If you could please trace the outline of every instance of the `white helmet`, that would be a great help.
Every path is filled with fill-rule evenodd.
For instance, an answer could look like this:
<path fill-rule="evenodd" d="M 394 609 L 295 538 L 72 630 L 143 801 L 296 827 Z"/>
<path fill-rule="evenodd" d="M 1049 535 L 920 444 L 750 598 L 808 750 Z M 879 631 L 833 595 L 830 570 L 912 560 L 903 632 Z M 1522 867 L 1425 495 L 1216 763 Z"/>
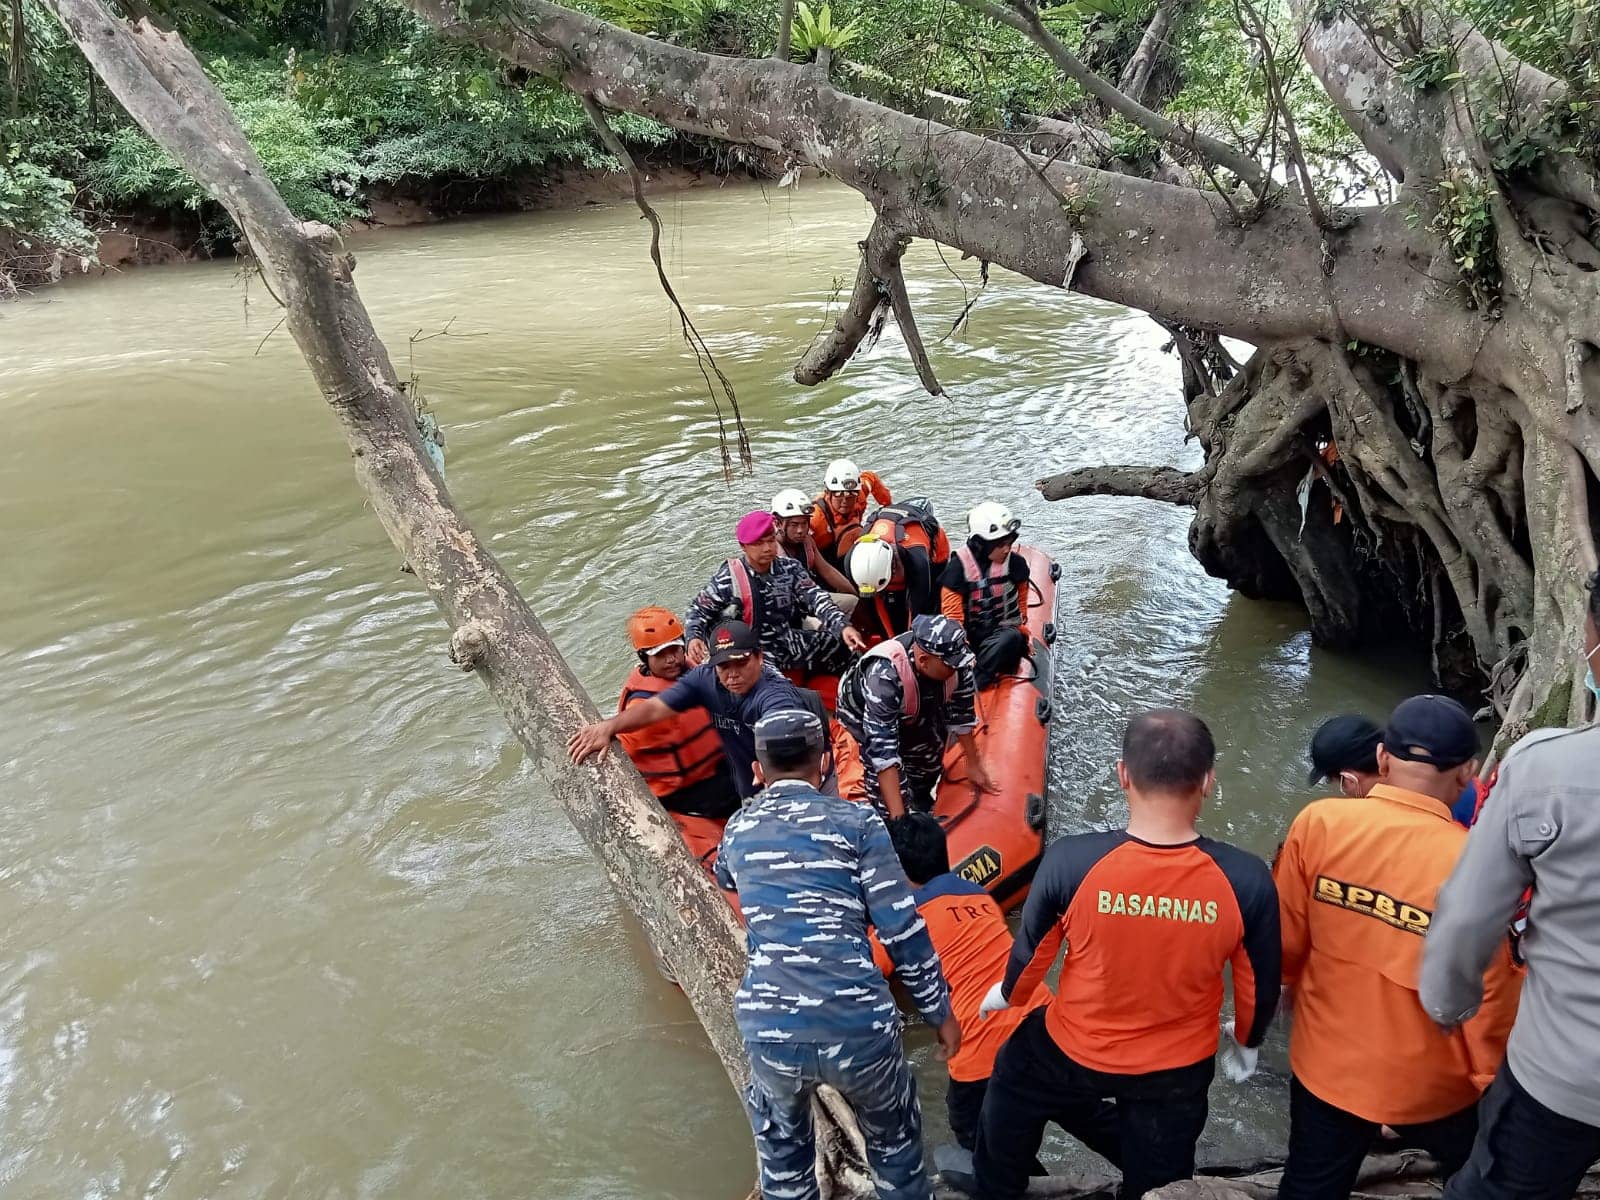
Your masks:
<path fill-rule="evenodd" d="M 1021 526 L 1020 520 L 1014 517 L 1008 508 L 997 502 L 983 502 L 974 507 L 968 514 L 968 529 L 970 535 L 989 541 L 998 541 L 1017 533 Z"/>
<path fill-rule="evenodd" d="M 859 489 L 861 481 L 861 470 L 850 460 L 840 459 L 832 462 L 828 465 L 825 475 L 825 489 L 829 491 L 842 492 L 853 492 Z"/>
<path fill-rule="evenodd" d="M 813 500 L 802 491 L 793 487 L 779 491 L 772 499 L 771 508 L 773 515 L 779 519 L 809 515 L 815 507 Z"/>
<path fill-rule="evenodd" d="M 847 560 L 847 570 L 861 596 L 871 596 L 887 588 L 892 579 L 894 559 L 894 547 L 888 542 L 881 540 L 874 534 L 868 534 L 861 537 L 850 550 Z"/>

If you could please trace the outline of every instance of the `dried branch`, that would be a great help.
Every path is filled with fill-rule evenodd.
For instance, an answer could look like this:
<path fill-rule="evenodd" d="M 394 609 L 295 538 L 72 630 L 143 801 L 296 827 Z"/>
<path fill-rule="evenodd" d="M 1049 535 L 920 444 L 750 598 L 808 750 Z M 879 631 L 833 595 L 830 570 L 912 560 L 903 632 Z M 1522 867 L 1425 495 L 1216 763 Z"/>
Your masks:
<path fill-rule="evenodd" d="M 1234 148 L 1195 129 L 1186 127 L 1145 107 L 1093 71 L 1066 48 L 1044 24 L 1037 10 L 1024 4 L 1014 8 L 998 0 L 960 0 L 969 7 L 1016 30 L 1039 46 L 1066 75 L 1111 110 L 1144 129 L 1159 140 L 1190 151 L 1230 171 L 1260 196 L 1272 187 L 1272 180 L 1256 161 Z"/>
<path fill-rule="evenodd" d="M 1208 471 L 1186 472 L 1171 467 L 1117 465 L 1079 468 L 1039 480 L 1035 485 L 1046 500 L 1060 500 L 1089 495 L 1107 495 L 1142 498 L 1188 506 L 1194 505 L 1210 478 Z"/>
<path fill-rule="evenodd" d="M 751 469 L 753 458 L 749 440 L 733 385 L 722 370 L 709 346 L 680 301 L 666 273 L 660 247 L 662 224 L 658 214 L 645 195 L 643 175 L 625 145 L 611 128 L 597 102 L 589 95 L 577 93 L 585 112 L 607 150 L 622 163 L 629 176 L 635 203 L 651 227 L 650 254 L 661 288 L 673 306 L 679 319 L 681 336 L 692 352 L 713 404 L 719 432 L 719 448 L 725 480 L 732 481 L 734 472 L 722 406 L 724 399 L 730 408 L 735 429 L 740 463 L 746 470 Z"/>
<path fill-rule="evenodd" d="M 873 268 L 872 263 L 888 256 L 899 257 L 910 241 L 892 230 L 881 215 L 876 217 L 866 238 L 859 243 L 861 262 L 849 300 L 830 330 L 816 338 L 796 365 L 793 374 L 795 381 L 804 386 L 814 386 L 838 373 L 864 342 L 869 350 L 876 342 L 889 311 L 888 296 Z"/>

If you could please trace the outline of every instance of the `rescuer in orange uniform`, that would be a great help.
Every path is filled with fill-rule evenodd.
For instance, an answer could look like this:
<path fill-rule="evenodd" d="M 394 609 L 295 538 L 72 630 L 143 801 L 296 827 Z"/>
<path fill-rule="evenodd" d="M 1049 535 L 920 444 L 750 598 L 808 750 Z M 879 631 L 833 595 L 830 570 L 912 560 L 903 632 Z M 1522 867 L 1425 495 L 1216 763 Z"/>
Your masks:
<path fill-rule="evenodd" d="M 659 722 L 617 735 L 620 743 L 661 804 L 671 812 L 725 821 L 740 805 L 721 743 L 708 711 L 692 707 Z M 663 693 L 688 670 L 684 630 L 677 616 L 668 609 L 653 606 L 641 609 L 628 619 L 628 633 L 640 660 L 623 686 L 618 707 L 619 714 L 635 704 Z"/>
<path fill-rule="evenodd" d="M 1003 974 L 1014 942 L 1001 909 L 983 888 L 951 872 L 945 831 L 933 814 L 914 812 L 888 823 L 891 841 L 913 889 L 913 897 L 940 960 L 962 1036 L 960 1050 L 946 1062 L 949 1076 L 946 1098 L 949 1125 L 957 1143 L 970 1152 L 975 1148 L 980 1114 L 997 1053 L 1024 1017 L 1053 998 L 1053 992 L 1041 985 L 1027 1003 L 987 1017 L 980 1016 L 980 1007 L 993 981 Z M 887 976 L 893 968 L 887 953 L 875 941 L 874 958 Z"/>
<path fill-rule="evenodd" d="M 853 618 L 871 643 L 905 634 L 914 617 L 941 613 L 938 581 L 951 557 L 951 546 L 928 498 L 918 497 L 873 511 L 847 556 L 846 571 L 861 599 Z"/>
<path fill-rule="evenodd" d="M 816 498 L 817 503 L 810 515 L 811 529 L 818 549 L 835 569 L 843 571 L 847 554 L 862 531 L 862 522 L 869 504 L 885 505 L 892 502 L 891 492 L 876 473 L 861 470 L 851 460 L 839 459 L 829 464 L 825 472 L 824 489 Z"/>
<path fill-rule="evenodd" d="M 1452 820 L 1451 807 L 1476 769 L 1477 739 L 1471 716 L 1447 697 L 1428 695 L 1405 700 L 1392 713 L 1377 751 L 1378 782 L 1366 796 L 1320 800 L 1303 810 L 1291 825 L 1274 869 L 1282 908 L 1284 982 L 1292 989 L 1290 1141 L 1279 1200 L 1345 1200 L 1379 1126 L 1393 1127 L 1404 1146 L 1428 1150 L 1447 1177 L 1465 1162 L 1475 1137 L 1478 1099 L 1500 1066 L 1520 987 L 1503 940 L 1487 973 L 1484 1005 L 1475 1018 L 1443 1036 L 1421 1007 L 1418 995 L 1420 963 L 1438 892 L 1464 847 L 1468 832 Z"/>
<path fill-rule="evenodd" d="M 1116 773 L 1130 805 L 1127 829 L 1065 837 L 1049 846 L 1034 880 L 1005 975 L 982 1004 L 986 1012 L 1029 1001 L 1064 945 L 1066 949 L 1054 1002 L 1026 1017 L 999 1053 L 984 1104 L 974 1170 L 981 1200 L 1017 1200 L 1026 1190 L 1030 1163 L 1051 1120 L 1123 1170 L 1123 1196 L 1131 1198 L 1193 1174 L 1196 1143 L 1205 1124 L 1219 1038 L 1224 966 L 1232 967 L 1235 1018 L 1232 1037 L 1243 1048 L 1258 1047 L 1277 1007 L 1280 945 L 1278 902 L 1268 867 L 1254 855 L 1198 834 L 1194 823 L 1214 783 L 1215 746 L 1208 727 L 1192 714 L 1168 708 L 1139 714 L 1128 724 Z"/>

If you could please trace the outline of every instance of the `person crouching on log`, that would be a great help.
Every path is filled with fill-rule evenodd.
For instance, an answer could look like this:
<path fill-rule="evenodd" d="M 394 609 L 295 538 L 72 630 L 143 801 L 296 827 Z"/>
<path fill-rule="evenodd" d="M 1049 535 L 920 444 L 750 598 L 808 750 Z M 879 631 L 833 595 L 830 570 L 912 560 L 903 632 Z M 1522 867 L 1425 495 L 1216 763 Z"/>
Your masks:
<path fill-rule="evenodd" d="M 797 1200 L 818 1198 L 811 1100 L 818 1085 L 835 1087 L 856 1113 L 879 1198 L 930 1200 L 915 1081 L 902 1047 L 895 1001 L 873 962 L 868 926 L 875 928 L 916 1008 L 937 1033 L 942 1059 L 958 1054 L 961 1035 L 941 968 L 882 821 L 872 808 L 824 794 L 820 789 L 827 738 L 825 724 L 811 712 L 795 710 L 768 715 L 754 726 L 755 749 L 764 789 L 728 822 L 715 867 L 719 884 L 738 891 L 748 931 L 747 967 L 735 995 L 735 1016 L 752 1066 L 745 1101 L 759 1157 L 761 1196 Z"/>
<path fill-rule="evenodd" d="M 890 825 L 890 837 L 942 966 L 962 1035 L 960 1051 L 949 1059 L 946 1101 L 949 1126 L 958 1144 L 970 1152 L 975 1149 L 980 1115 L 996 1055 L 1022 1019 L 1054 997 L 1047 985 L 1037 988 L 1028 1003 L 986 1017 L 979 1011 L 993 980 L 1004 971 L 1013 946 L 1013 936 L 998 905 L 983 888 L 951 872 L 946 835 L 938 819 L 929 813 L 912 813 Z M 875 961 L 886 976 L 893 964 L 881 946 L 874 946 Z M 1043 1167 L 1035 1163 L 1031 1173 L 1044 1175 Z"/>
<path fill-rule="evenodd" d="M 801 561 L 781 555 L 773 513 L 760 511 L 748 513 L 735 528 L 741 554 L 724 562 L 690 605 L 686 622 L 689 661 L 697 666 L 705 662 L 709 652 L 706 639 L 710 629 L 722 620 L 734 618 L 755 629 L 768 662 L 777 672 L 801 671 L 825 674 L 842 674 L 866 644 L 860 633 L 847 625 L 847 617 L 817 585 Z M 806 617 L 814 617 L 821 628 L 803 628 Z"/>
<path fill-rule="evenodd" d="M 1279 1200 L 1345 1200 L 1356 1183 L 1362 1160 L 1382 1124 L 1398 1133 L 1400 1147 L 1427 1150 L 1447 1179 L 1466 1163 L 1477 1130 L 1480 1098 L 1500 1066 L 1518 1001 L 1519 982 L 1511 962 L 1505 924 L 1500 925 L 1482 1012 L 1446 1037 L 1439 1033 L 1419 1002 L 1419 975 L 1441 886 L 1458 860 L 1469 834 L 1451 818 L 1451 807 L 1475 771 L 1478 746 L 1473 719 L 1459 703 L 1444 696 L 1412 696 L 1394 709 L 1375 752 L 1379 782 L 1363 797 L 1330 798 L 1308 805 L 1292 822 L 1274 868 L 1282 907 L 1284 973 L 1292 995 L 1290 1134 Z"/>
<path fill-rule="evenodd" d="M 1188 712 L 1164 708 L 1134 716 L 1126 729 L 1116 775 L 1130 806 L 1127 829 L 1063 837 L 1048 848 L 1033 882 L 1008 966 L 982 1007 L 990 1012 L 1029 1001 L 1065 945 L 1055 1001 L 1027 1016 L 1000 1051 L 985 1099 L 975 1163 L 977 1194 L 984 1200 L 1016 1200 L 1023 1195 L 1047 1122 L 1052 1120 L 1123 1171 L 1122 1196 L 1132 1198 L 1194 1174 L 1195 1146 L 1205 1124 L 1219 1038 L 1224 965 L 1232 966 L 1235 1018 L 1230 1049 L 1258 1047 L 1278 1005 L 1280 955 L 1278 901 L 1268 866 L 1254 855 L 1198 834 L 1195 823 L 1214 782 L 1215 745 L 1206 724 Z"/>
<path fill-rule="evenodd" d="M 918 616 L 909 632 L 879 644 L 857 661 L 839 684 L 837 720 L 861 747 L 864 791 L 872 804 L 891 819 L 903 816 L 911 808 L 928 811 L 933 805 L 949 737 L 957 738 L 965 752 L 968 777 L 980 791 L 997 791 L 977 746 L 973 657 L 962 626 L 941 616 Z"/>
<path fill-rule="evenodd" d="M 942 614 L 963 624 L 976 657 L 975 674 L 977 688 L 986 689 L 1003 676 L 1017 674 L 1029 645 L 1023 629 L 1031 576 L 1027 561 L 1013 552 L 1022 525 L 1003 504 L 985 501 L 968 514 L 969 539 L 955 551 L 940 581 Z"/>

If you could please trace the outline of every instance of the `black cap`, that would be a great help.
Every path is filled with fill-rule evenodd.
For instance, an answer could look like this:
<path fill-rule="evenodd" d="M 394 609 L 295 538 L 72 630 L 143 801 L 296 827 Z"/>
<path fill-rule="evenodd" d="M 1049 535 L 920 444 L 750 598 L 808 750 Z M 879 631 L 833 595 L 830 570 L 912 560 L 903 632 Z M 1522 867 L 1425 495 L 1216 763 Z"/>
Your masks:
<path fill-rule="evenodd" d="M 1476 757 L 1479 752 L 1477 732 L 1470 713 L 1457 701 L 1441 695 L 1427 694 L 1409 698 L 1395 708 L 1383 733 L 1382 740 L 1385 750 L 1395 758 L 1428 764 L 1442 771 L 1456 767 Z"/>
<path fill-rule="evenodd" d="M 711 635 L 709 661 L 714 666 L 759 651 L 761 647 L 758 635 L 750 626 L 741 621 L 727 621 L 717 626 Z"/>
<path fill-rule="evenodd" d="M 779 710 L 758 720 L 752 730 L 757 756 L 785 759 L 797 758 L 806 753 L 821 753 L 827 743 L 827 734 L 821 719 L 809 710 Z"/>
<path fill-rule="evenodd" d="M 1319 725 L 1313 736 L 1309 752 L 1311 767 L 1307 782 L 1311 784 L 1338 777 L 1343 771 L 1357 771 L 1373 775 L 1377 772 L 1376 750 L 1383 738 L 1382 731 L 1376 723 L 1361 715 L 1345 714 L 1331 718 Z"/>

